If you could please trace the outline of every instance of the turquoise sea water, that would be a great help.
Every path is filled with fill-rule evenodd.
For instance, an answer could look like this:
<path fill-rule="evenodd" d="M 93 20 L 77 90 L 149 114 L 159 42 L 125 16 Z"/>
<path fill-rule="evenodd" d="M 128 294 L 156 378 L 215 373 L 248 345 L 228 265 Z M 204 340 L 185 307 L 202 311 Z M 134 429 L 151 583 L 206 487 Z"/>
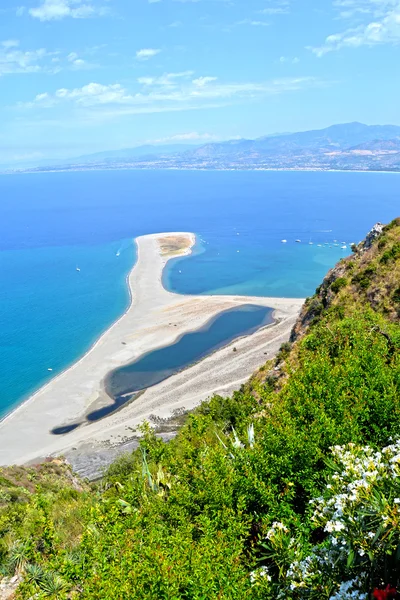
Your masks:
<path fill-rule="evenodd" d="M 0 415 L 6 413 L 23 399 L 82 355 L 108 326 L 123 313 L 130 301 L 125 279 L 136 259 L 132 237 L 151 232 L 186 230 L 196 232 L 200 241 L 193 256 L 172 261 L 165 274 L 165 283 L 170 289 L 182 293 L 225 293 L 301 297 L 311 294 L 325 273 L 345 252 L 338 247 L 329 247 L 334 241 L 358 242 L 376 221 L 389 221 L 399 214 L 399 175 L 376 173 L 109 171 L 0 176 Z M 294 243 L 298 237 L 303 244 Z"/>

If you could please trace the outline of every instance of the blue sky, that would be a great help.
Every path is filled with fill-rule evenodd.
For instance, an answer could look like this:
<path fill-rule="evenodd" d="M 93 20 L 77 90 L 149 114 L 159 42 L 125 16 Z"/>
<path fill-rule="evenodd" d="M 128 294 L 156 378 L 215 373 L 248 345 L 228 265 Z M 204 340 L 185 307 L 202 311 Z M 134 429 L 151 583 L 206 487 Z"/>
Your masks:
<path fill-rule="evenodd" d="M 334 123 L 352 121 L 400 124 L 399 98 L 400 90 L 400 0 L 2 0 L 0 11 L 0 163 L 16 164 L 49 158 L 59 158 L 149 143 L 202 142 L 324 127 Z"/>

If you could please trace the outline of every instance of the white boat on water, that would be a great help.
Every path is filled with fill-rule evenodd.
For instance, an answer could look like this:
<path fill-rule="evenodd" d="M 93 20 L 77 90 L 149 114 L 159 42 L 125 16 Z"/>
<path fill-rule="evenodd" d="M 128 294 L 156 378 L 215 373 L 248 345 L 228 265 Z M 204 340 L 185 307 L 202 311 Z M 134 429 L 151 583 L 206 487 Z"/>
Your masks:
<path fill-rule="evenodd" d="M 80 272 L 82 270 L 78 267 L 76 267 L 76 271 Z"/>
<path fill-rule="evenodd" d="M 294 240 L 297 242 L 295 243 L 301 243 L 301 240 L 299 239 Z"/>
<path fill-rule="evenodd" d="M 285 239 L 281 240 L 281 243 L 287 243 L 287 241 L 288 240 Z"/>
<path fill-rule="evenodd" d="M 347 245 L 345 245 L 341 246 L 342 251 L 343 250 L 346 250 L 347 249 Z"/>

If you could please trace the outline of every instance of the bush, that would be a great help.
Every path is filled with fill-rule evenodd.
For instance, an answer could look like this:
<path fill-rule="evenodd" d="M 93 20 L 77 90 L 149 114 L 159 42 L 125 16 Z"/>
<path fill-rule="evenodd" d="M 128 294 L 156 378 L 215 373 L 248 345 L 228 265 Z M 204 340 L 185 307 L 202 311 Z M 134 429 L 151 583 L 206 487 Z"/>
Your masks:
<path fill-rule="evenodd" d="M 331 290 L 335 293 L 337 293 L 344 287 L 348 284 L 348 283 L 347 279 L 343 278 L 339 278 L 334 281 L 331 286 Z"/>
<path fill-rule="evenodd" d="M 380 260 L 382 264 L 386 264 L 395 260 L 399 257 L 400 257 L 400 243 L 394 243 L 391 248 L 384 252 Z"/>
<path fill-rule="evenodd" d="M 358 284 L 361 289 L 365 290 L 370 286 L 372 279 L 376 273 L 377 269 L 373 264 L 365 269 L 356 274 L 352 279 L 352 283 Z"/>

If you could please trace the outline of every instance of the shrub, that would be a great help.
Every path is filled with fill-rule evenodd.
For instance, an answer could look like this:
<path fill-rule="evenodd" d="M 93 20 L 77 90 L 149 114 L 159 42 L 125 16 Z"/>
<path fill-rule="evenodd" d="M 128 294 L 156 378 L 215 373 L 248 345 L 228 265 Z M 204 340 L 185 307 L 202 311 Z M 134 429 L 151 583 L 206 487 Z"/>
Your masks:
<path fill-rule="evenodd" d="M 331 286 L 331 290 L 335 293 L 338 293 L 340 290 L 341 289 L 346 286 L 348 282 L 347 279 L 343 278 L 339 278 L 334 281 Z"/>
<path fill-rule="evenodd" d="M 364 290 L 368 288 L 377 270 L 375 266 L 372 265 L 356 274 L 352 279 L 352 283 L 358 284 L 360 288 Z"/>
<path fill-rule="evenodd" d="M 397 242 L 393 244 L 391 248 L 384 252 L 380 259 L 381 263 L 386 264 L 395 260 L 399 257 L 400 257 L 400 243 Z"/>

